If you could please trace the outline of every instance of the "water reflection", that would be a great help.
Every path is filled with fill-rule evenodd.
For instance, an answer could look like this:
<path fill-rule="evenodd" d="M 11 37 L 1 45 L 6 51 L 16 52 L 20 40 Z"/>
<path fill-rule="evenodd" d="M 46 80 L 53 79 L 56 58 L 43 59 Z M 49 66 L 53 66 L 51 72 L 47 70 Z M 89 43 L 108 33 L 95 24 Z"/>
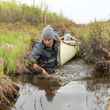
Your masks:
<path fill-rule="evenodd" d="M 71 82 L 65 86 L 60 88 L 56 93 L 56 95 L 54 97 L 47 97 L 45 91 L 38 88 L 30 84 L 25 84 L 25 85 L 21 87 L 20 94 L 20 96 L 15 106 L 15 109 L 12 110 L 59 110 L 74 110 L 72 109 L 79 110 L 105 110 L 105 106 L 107 101 L 108 92 L 106 90 L 107 94 L 102 88 L 99 93 L 99 91 L 92 92 L 87 90 L 86 87 L 87 83 L 85 82 L 78 82 L 74 81 L 76 82 Z M 50 99 L 52 98 L 52 100 L 47 100 Z"/>
<path fill-rule="evenodd" d="M 92 70 L 91 66 L 86 65 L 83 61 L 75 61 L 69 63 L 59 70 L 59 71 L 56 76 L 60 76 L 63 80 L 64 78 L 65 86 L 60 87 L 58 86 L 55 96 L 48 96 L 46 93 L 48 89 L 44 88 L 47 86 L 43 86 L 43 89 L 39 88 L 42 84 L 43 85 L 49 84 L 45 81 L 44 82 L 36 80 L 37 79 L 33 80 L 34 81 L 34 85 L 28 83 L 21 86 L 20 93 L 20 97 L 19 97 L 15 106 L 16 107 L 12 109 L 15 110 L 107 110 L 105 109 L 109 110 L 109 104 L 110 88 L 110 83 L 109 77 L 105 78 L 97 78 L 87 77 L 90 76 L 90 73 Z M 35 85 L 36 83 L 41 85 Z M 56 88 L 51 88 L 51 90 L 54 89 Z M 32 80 L 32 77 L 30 77 L 31 79 Z"/>

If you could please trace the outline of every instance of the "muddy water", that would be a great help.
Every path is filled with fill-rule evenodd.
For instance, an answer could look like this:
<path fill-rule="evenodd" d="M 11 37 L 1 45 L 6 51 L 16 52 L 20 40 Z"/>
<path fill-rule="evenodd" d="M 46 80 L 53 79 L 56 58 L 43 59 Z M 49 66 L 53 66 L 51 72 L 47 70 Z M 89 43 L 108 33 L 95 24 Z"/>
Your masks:
<path fill-rule="evenodd" d="M 89 77 L 91 77 L 91 73 L 93 69 L 93 66 L 85 64 L 84 61 L 80 60 L 74 60 L 70 62 L 56 70 L 56 76 L 61 77 L 64 82 L 64 86 L 59 89 L 54 97 L 50 97 L 46 96 L 46 94 L 44 90 L 40 90 L 36 87 L 30 84 L 26 84 L 21 86 L 20 92 L 20 96 L 17 101 L 14 108 L 11 110 L 106 110 L 107 107 L 110 94 L 110 85 L 108 79 L 106 81 L 103 79 L 97 79 L 93 80 L 88 78 Z M 87 79 L 83 80 L 81 80 L 85 78 Z"/>

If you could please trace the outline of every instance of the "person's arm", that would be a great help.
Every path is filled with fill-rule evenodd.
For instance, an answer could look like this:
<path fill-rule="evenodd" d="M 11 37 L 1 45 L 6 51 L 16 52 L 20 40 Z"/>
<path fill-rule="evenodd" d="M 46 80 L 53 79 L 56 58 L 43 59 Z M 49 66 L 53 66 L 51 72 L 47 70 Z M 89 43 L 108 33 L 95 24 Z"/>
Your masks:
<path fill-rule="evenodd" d="M 49 76 L 48 72 L 43 68 L 37 64 L 35 63 L 33 64 L 32 65 L 33 69 L 34 69 L 42 74 L 42 75 Z"/>
<path fill-rule="evenodd" d="M 32 68 L 36 70 L 36 72 L 38 72 L 46 76 L 49 76 L 48 72 L 43 68 L 37 64 L 37 61 L 40 57 L 41 53 L 41 49 L 36 45 L 37 46 L 33 47 L 32 52 L 30 58 L 30 60 L 32 64 Z"/>

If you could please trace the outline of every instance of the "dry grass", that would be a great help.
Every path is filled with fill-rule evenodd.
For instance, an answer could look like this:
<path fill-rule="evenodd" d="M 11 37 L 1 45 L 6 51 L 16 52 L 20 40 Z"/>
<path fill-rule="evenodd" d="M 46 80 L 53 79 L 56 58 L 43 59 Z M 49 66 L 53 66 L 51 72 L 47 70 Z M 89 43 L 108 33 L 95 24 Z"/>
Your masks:
<path fill-rule="evenodd" d="M 4 108 L 7 107 L 5 108 L 10 107 L 15 103 L 18 96 L 19 90 L 19 88 L 16 83 L 15 84 L 12 80 L 5 76 L 1 76 L 3 77 L 0 77 L 0 105 L 1 103 L 0 110 L 1 110 L 1 107 L 2 109 L 4 105 Z"/>

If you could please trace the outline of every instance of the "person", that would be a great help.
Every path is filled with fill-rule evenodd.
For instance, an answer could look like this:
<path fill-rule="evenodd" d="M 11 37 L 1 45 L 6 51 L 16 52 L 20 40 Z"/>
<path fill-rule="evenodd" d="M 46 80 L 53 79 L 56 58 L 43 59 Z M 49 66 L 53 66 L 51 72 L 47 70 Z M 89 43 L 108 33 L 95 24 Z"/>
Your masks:
<path fill-rule="evenodd" d="M 58 62 L 57 57 L 58 51 L 58 47 L 59 43 L 57 42 L 59 42 L 58 35 L 50 25 L 49 25 L 45 27 L 42 32 L 41 36 L 41 40 L 38 44 L 38 41 L 33 48 L 29 59 L 31 63 L 32 70 L 34 70 L 35 74 L 37 73 L 41 73 L 46 76 L 51 76 L 48 74 L 54 73 L 54 70 L 57 66 Z"/>

